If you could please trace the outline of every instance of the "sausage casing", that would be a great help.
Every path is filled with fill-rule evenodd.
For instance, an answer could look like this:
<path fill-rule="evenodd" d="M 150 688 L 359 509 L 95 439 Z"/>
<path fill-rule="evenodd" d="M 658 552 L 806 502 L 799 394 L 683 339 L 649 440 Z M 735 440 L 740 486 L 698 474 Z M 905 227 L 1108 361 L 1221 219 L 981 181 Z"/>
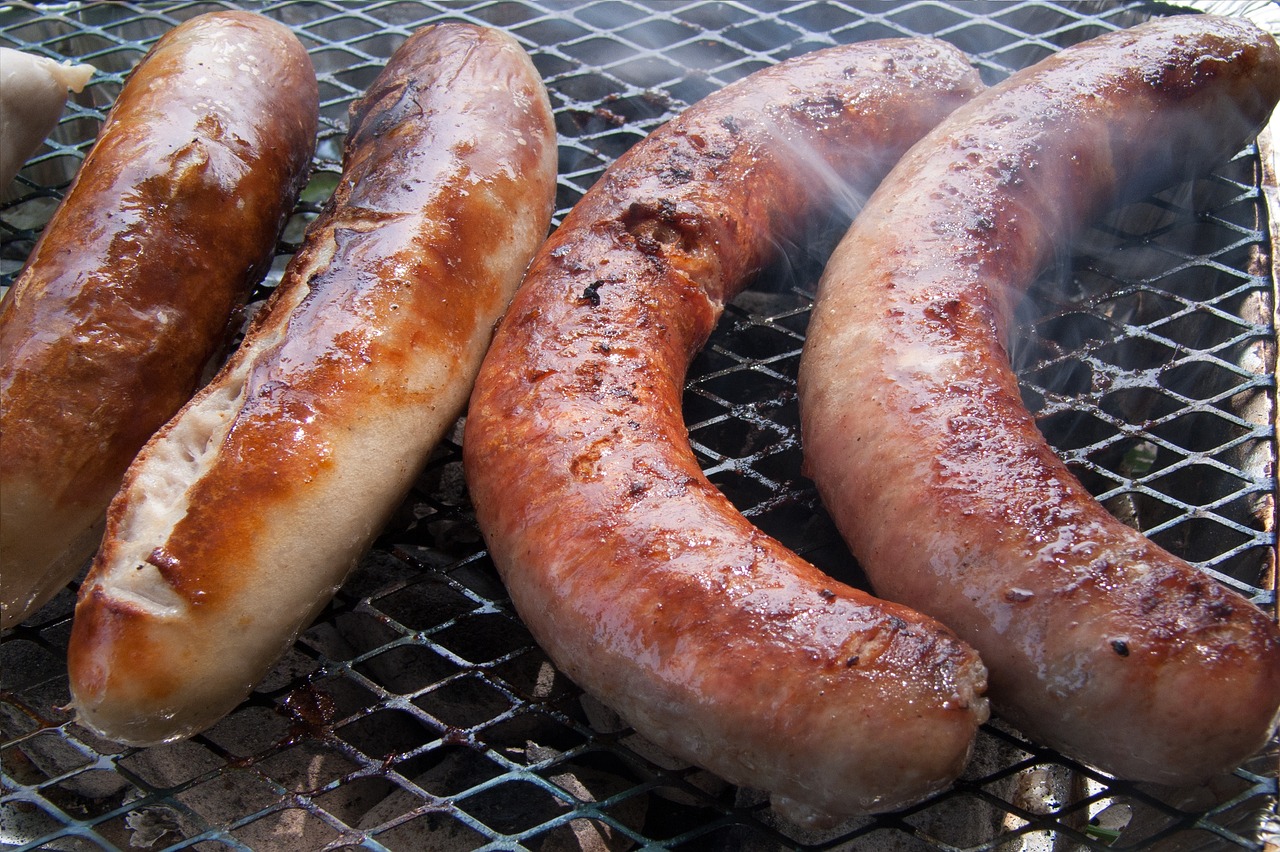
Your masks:
<path fill-rule="evenodd" d="M 195 17 L 164 35 L 132 72 L 65 199 L 48 223 L 25 268 L 0 305 L 0 625 L 19 623 L 72 579 L 98 546 L 103 515 L 126 467 L 148 437 L 190 398 L 211 359 L 225 349 L 235 313 L 270 262 L 280 232 L 308 175 L 317 129 L 318 87 L 310 59 L 296 37 L 281 24 L 248 12 L 219 12 Z"/>
<path fill-rule="evenodd" d="M 69 93 L 80 93 L 94 72 L 93 65 L 60 63 L 50 58 L 0 46 L 0 191 L 5 190 L 26 162 L 40 147 L 62 116 Z"/>
<path fill-rule="evenodd" d="M 1280 638 L 1271 619 L 1246 600 L 1163 550 L 1104 511 L 1045 442 L 1022 401 L 1002 340 L 1013 302 L 1080 229 L 1121 199 L 1141 197 L 1166 183 L 1226 160 L 1264 123 L 1280 95 L 1280 53 L 1273 39 L 1247 22 L 1207 16 L 1164 18 L 1063 50 L 989 90 L 956 112 L 907 154 L 870 200 L 832 256 L 820 285 L 800 369 L 802 428 L 807 469 L 877 593 L 933 614 L 978 648 L 990 670 L 992 707 L 1030 737 L 1122 777 L 1173 784 L 1195 783 L 1238 764 L 1267 741 L 1280 703 Z"/>
<path fill-rule="evenodd" d="M 180 738 L 206 728 L 238 704 L 332 596 L 417 477 L 432 448 L 457 421 L 495 324 L 551 223 L 556 179 L 556 143 L 548 97 L 532 61 L 514 39 L 501 32 L 457 23 L 421 29 L 400 46 L 364 97 L 353 105 L 341 180 L 273 295 L 224 369 L 140 451 L 110 509 L 102 548 L 81 591 L 68 650 L 72 695 L 81 722 L 121 742 L 148 743 Z"/>
<path fill-rule="evenodd" d="M 464 466 L 481 530 L 521 617 L 559 668 L 643 733 L 680 758 L 707 767 L 733 782 L 771 791 L 775 808 L 800 821 L 896 808 L 950 784 L 965 764 L 975 730 L 986 716 L 982 665 L 974 653 L 933 621 L 837 583 L 752 526 L 704 476 L 691 450 L 680 410 L 683 376 L 729 301 L 796 231 L 806 211 L 828 207 L 846 176 L 855 190 L 868 191 L 907 146 L 982 85 L 963 55 L 941 41 L 889 40 L 815 52 L 756 73 L 699 102 L 625 153 L 582 198 L 538 253 L 481 369 L 465 426 Z"/>

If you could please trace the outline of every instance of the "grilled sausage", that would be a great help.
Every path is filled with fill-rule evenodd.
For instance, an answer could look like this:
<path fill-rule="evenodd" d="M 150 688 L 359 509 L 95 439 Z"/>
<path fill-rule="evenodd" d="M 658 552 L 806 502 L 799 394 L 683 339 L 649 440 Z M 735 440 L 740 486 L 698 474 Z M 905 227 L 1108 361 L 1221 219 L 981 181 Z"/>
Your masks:
<path fill-rule="evenodd" d="M 187 401 L 234 329 L 231 319 L 271 260 L 278 235 L 307 177 L 317 129 L 317 81 L 306 51 L 286 27 L 256 14 L 229 11 L 196 17 L 164 35 L 130 76 L 68 194 L 51 219 L 25 267 L 0 306 L 0 626 L 19 623 L 72 579 L 98 546 L 103 514 L 127 466 L 147 438 Z"/>
<path fill-rule="evenodd" d="M 186 736 L 210 725 L 242 700 L 334 593 L 410 486 L 435 444 L 457 420 L 498 318 L 551 223 L 556 175 L 555 134 L 547 95 L 530 58 L 509 35 L 458 23 L 425 28 L 403 43 L 352 112 L 341 181 L 269 302 L 224 370 L 142 449 L 110 509 L 103 545 L 80 594 L 69 649 L 72 694 L 81 722 L 118 741 L 147 744 Z"/>
<path fill-rule="evenodd" d="M 950 784 L 965 764 L 975 730 L 986 716 L 983 666 L 972 651 L 931 620 L 837 583 L 752 526 L 703 475 L 689 445 L 680 410 L 684 372 L 730 300 L 794 230 L 805 212 L 833 204 L 840 174 L 865 192 L 908 145 L 981 85 L 960 52 L 936 41 L 898 40 L 822 50 L 758 72 L 697 103 L 619 158 L 575 206 L 535 259 L 482 367 L 465 426 L 464 468 L 482 533 L 521 617 L 557 666 L 666 750 L 732 781 L 771 791 L 775 808 L 801 823 L 902 806 Z"/>
<path fill-rule="evenodd" d="M 1166 182 L 1226 160 L 1262 125 L 1280 96 L 1280 52 L 1272 38 L 1241 20 L 1191 16 L 1158 20 L 1069 48 L 1001 83 L 956 112 L 907 154 L 862 210 L 825 269 L 801 361 L 800 398 L 807 469 L 877 593 L 933 614 L 978 648 L 990 671 L 992 707 L 1028 736 L 1121 777 L 1171 784 L 1194 783 L 1238 764 L 1267 741 L 1280 700 L 1280 638 L 1271 619 L 1249 602 L 1172 556 L 1105 512 L 1047 445 L 1022 402 L 1002 341 L 1012 305 L 1041 269 L 1084 225 L 1120 200 L 1141 197 Z"/>
<path fill-rule="evenodd" d="M 61 63 L 49 58 L 0 46 L 0 190 L 5 189 L 26 162 L 37 150 L 57 124 L 64 111 L 69 92 L 80 93 L 94 72 L 93 65 Z"/>

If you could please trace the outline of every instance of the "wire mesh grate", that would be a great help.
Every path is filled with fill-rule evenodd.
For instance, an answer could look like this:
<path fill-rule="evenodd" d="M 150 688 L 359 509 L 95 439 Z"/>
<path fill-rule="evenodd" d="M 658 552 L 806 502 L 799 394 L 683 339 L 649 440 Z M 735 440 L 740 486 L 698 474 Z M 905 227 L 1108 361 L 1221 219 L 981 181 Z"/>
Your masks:
<path fill-rule="evenodd" d="M 1027 741 L 997 719 L 983 728 L 973 761 L 955 788 L 908 810 L 808 834 L 774 820 L 761 797 L 663 755 L 553 668 L 515 615 L 473 523 L 456 432 L 440 447 L 358 571 L 246 702 L 214 728 L 187 741 L 149 749 L 121 748 L 79 727 L 69 713 L 64 656 L 75 589 L 65 592 L 0 642 L 0 844 L 53 850 L 152 849 L 714 849 L 999 850 L 1264 848 L 1276 839 L 1276 752 L 1201 790 L 1172 791 L 1118 782 Z M 1212 175 L 1125 207 L 1102 222 L 1038 284 L 1023 310 L 1013 352 L 1026 398 L 1051 441 L 1110 510 L 1263 605 L 1275 605 L 1275 333 L 1271 245 L 1258 149 L 1250 147 Z M 830 44 L 897 35 L 939 35 L 969 52 L 989 83 L 1064 46 L 1169 10 L 1151 3 L 983 2 L 789 2 L 730 0 L 443 0 L 432 2 L 121 3 L 8 4 L 0 7 L 0 44 L 93 62 L 101 73 L 72 104 L 51 140 L 0 201 L 0 282 L 14 277 L 133 65 L 159 33 L 195 14 L 233 5 L 258 9 L 289 24 L 308 48 L 321 78 L 321 137 L 312 180 L 259 297 L 273 285 L 337 175 L 347 108 L 406 35 L 428 22 L 462 20 L 505 28 L 523 42 L 548 84 L 560 136 L 559 219 L 614 158 L 685 106 L 762 66 Z M 692 444 L 707 473 L 756 524 L 840 579 L 866 586 L 801 470 L 795 378 L 815 281 L 846 220 L 836 213 L 733 304 L 691 372 L 684 400 Z"/>

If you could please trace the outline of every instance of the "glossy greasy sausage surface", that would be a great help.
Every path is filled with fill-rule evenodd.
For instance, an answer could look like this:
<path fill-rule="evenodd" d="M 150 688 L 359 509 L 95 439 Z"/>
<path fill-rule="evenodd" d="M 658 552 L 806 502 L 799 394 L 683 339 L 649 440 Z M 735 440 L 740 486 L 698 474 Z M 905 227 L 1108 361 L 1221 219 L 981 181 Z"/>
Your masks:
<path fill-rule="evenodd" d="M 1204 16 L 1166 18 L 1069 48 L 995 86 L 957 111 L 908 153 L 867 203 L 832 257 L 822 279 L 801 363 L 800 400 L 807 471 L 878 593 L 936 616 L 977 648 L 989 669 L 992 709 L 1036 740 L 1125 778 L 1175 784 L 1196 783 L 1237 765 L 1266 742 L 1280 703 L 1280 637 L 1270 616 L 1107 514 L 1046 444 L 1022 401 L 1002 340 L 1011 308 L 1042 268 L 1089 222 L 1108 208 L 1230 159 L 1267 119 L 1280 95 L 1280 52 L 1272 38 L 1244 21 Z"/>
<path fill-rule="evenodd" d="M 833 581 L 751 525 L 703 475 L 690 448 L 680 409 L 684 372 L 729 301 L 774 254 L 779 242 L 796 237 L 808 211 L 829 209 L 842 189 L 867 193 L 907 146 L 982 86 L 962 54 L 939 41 L 897 40 L 828 49 L 755 73 L 696 104 L 623 155 L 582 198 L 538 254 L 486 358 L 470 406 L 464 440 L 464 464 L 480 527 L 521 617 L 557 665 L 646 736 L 676 755 L 738 783 L 771 791 L 775 808 L 802 822 L 898 808 L 949 785 L 964 766 L 975 730 L 986 717 L 983 667 L 973 652 L 937 623 Z"/>
<path fill-rule="evenodd" d="M 308 176 L 317 130 L 318 92 L 313 67 L 301 43 L 284 25 L 250 12 L 217 12 L 196 17 L 166 33 L 132 72 L 70 189 L 0 307 L 0 625 L 17 624 L 68 583 L 91 556 L 99 541 L 103 514 L 129 463 L 149 436 L 188 400 L 235 328 L 233 316 L 270 262 L 280 230 Z"/>
<path fill-rule="evenodd" d="M 142 449 L 110 509 L 103 544 L 80 592 L 68 654 L 73 701 L 81 723 L 122 742 L 151 743 L 184 737 L 210 726 L 241 701 L 331 598 L 401 501 L 435 446 L 460 415 L 496 323 L 551 224 L 556 180 L 556 137 L 547 95 L 533 62 L 513 37 L 491 28 L 443 23 L 417 31 L 399 47 L 364 96 L 352 105 L 341 180 L 273 294 L 228 365 Z"/>

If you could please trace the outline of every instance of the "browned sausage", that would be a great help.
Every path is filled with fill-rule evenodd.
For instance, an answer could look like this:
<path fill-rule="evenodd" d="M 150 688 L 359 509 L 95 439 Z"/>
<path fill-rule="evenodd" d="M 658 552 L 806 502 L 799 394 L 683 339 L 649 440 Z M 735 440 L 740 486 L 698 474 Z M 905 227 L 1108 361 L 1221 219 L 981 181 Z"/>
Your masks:
<path fill-rule="evenodd" d="M 1122 777 L 1175 784 L 1196 782 L 1238 764 L 1267 741 L 1280 700 L 1280 635 L 1264 613 L 1114 519 L 1093 499 L 1046 444 L 1021 400 L 1002 342 L 1011 303 L 1080 228 L 1122 198 L 1140 197 L 1167 181 L 1226 160 L 1262 125 L 1280 96 L 1280 53 L 1273 39 L 1243 21 L 1195 16 L 1159 20 L 1064 50 L 988 91 L 949 118 L 905 156 L 857 218 L 825 270 L 801 365 L 801 409 L 807 468 L 877 592 L 936 616 L 977 647 L 990 670 L 993 708 L 1031 737 Z"/>
<path fill-rule="evenodd" d="M 492 331 L 551 222 L 556 180 L 556 138 L 548 97 L 532 61 L 511 36 L 463 23 L 421 29 L 403 44 L 352 111 L 341 182 L 238 351 L 219 374 L 141 450 L 110 509 L 103 545 L 81 590 L 68 651 L 72 696 L 81 722 L 116 740 L 146 744 L 190 735 L 211 725 L 243 699 L 341 585 L 464 406 Z"/>
<path fill-rule="evenodd" d="M 910 143 L 981 87 L 976 73 L 958 51 L 938 41 L 897 40 L 828 49 L 759 72 L 704 99 L 623 155 L 584 196 L 538 254 L 481 370 L 466 424 L 463 461 L 481 529 L 521 617 L 556 664 L 581 686 L 615 708 L 633 727 L 671 752 L 736 782 L 772 792 L 774 806 L 800 822 L 897 808 L 950 784 L 965 764 L 976 728 L 985 718 L 984 669 L 974 653 L 933 621 L 837 583 L 752 526 L 703 475 L 689 445 L 680 409 L 683 376 L 725 305 L 795 231 L 806 211 L 831 205 L 835 184 L 823 172 L 846 176 L 855 190 L 868 191 Z"/>
<path fill-rule="evenodd" d="M 46 228 L 25 269 L 0 305 L 0 626 L 17 624 L 68 583 L 97 547 L 104 512 L 129 462 L 149 436 L 191 396 L 209 360 L 224 347 L 234 314 L 273 256 L 276 239 L 306 179 L 316 139 L 318 96 L 315 74 L 304 48 L 286 27 L 254 13 L 230 12 L 200 15 L 162 37 L 130 76 L 71 189 Z"/>

